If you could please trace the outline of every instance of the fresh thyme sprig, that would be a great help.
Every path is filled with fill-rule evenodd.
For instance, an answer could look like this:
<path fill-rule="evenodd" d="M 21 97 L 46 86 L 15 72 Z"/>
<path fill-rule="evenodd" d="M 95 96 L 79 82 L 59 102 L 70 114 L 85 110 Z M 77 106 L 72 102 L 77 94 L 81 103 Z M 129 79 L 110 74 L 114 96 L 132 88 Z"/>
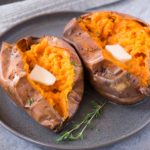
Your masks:
<path fill-rule="evenodd" d="M 93 103 L 93 111 L 87 114 L 82 121 L 78 124 L 77 124 L 71 129 L 62 133 L 60 136 L 60 137 L 57 138 L 57 142 L 66 141 L 71 141 L 81 139 L 83 139 L 83 134 L 86 129 L 95 117 L 97 118 L 98 117 L 101 115 L 101 112 L 103 108 L 106 103 L 104 103 L 101 105 L 97 103 Z M 73 133 L 76 131 L 78 131 L 77 133 Z M 82 127 L 81 129 L 79 128 Z"/>

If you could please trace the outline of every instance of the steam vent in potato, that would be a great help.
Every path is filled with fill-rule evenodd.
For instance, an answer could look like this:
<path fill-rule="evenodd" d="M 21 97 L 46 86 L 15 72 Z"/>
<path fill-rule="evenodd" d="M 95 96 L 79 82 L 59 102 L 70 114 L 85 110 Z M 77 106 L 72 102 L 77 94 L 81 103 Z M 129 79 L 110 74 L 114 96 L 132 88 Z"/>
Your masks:
<path fill-rule="evenodd" d="M 38 38 L 32 37 L 28 37 L 20 40 L 14 44 L 10 44 L 3 42 L 0 54 L 0 83 L 3 88 L 10 96 L 15 103 L 21 107 L 35 120 L 42 125 L 51 129 L 55 131 L 59 131 L 64 125 L 76 112 L 83 95 L 83 69 L 80 61 L 78 57 L 73 48 L 64 41 L 55 37 L 48 36 L 46 37 Z"/>
<path fill-rule="evenodd" d="M 146 96 L 150 96 L 150 31 L 150 26 L 142 21 L 138 19 L 121 13 L 113 12 L 105 11 L 107 12 L 92 12 L 73 19 L 67 24 L 64 30 L 64 39 L 75 47 L 83 62 L 86 68 L 89 73 L 89 79 L 91 83 L 98 92 L 109 100 L 116 103 L 125 104 L 133 104 L 141 100 Z"/>

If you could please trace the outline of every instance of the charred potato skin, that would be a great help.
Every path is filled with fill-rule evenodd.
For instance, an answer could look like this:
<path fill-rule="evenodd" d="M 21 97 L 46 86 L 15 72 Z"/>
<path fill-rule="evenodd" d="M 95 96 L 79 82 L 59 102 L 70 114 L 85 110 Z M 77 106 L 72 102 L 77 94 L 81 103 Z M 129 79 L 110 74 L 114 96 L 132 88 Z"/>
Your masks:
<path fill-rule="evenodd" d="M 75 75 L 74 80 L 74 84 L 72 90 L 69 94 L 68 97 L 69 113 L 69 117 L 65 120 L 55 111 L 41 95 L 41 94 L 34 89 L 29 82 L 28 82 L 26 73 L 23 68 L 23 62 L 21 58 L 21 56 L 18 50 L 17 49 L 19 48 L 25 51 L 30 49 L 31 45 L 38 43 L 40 38 L 34 37 L 27 37 L 20 40 L 16 43 L 14 44 L 10 44 L 3 42 L 2 45 L 0 53 L 0 68 L 1 66 L 0 75 L 0 82 L 1 86 L 7 93 L 12 99 L 12 102 L 24 109 L 33 119 L 42 125 L 54 131 L 55 132 L 59 132 L 72 117 L 73 117 L 77 110 L 82 99 L 83 91 L 84 91 L 83 76 L 83 70 L 81 62 L 78 56 L 73 48 L 63 40 L 56 38 L 57 37 L 47 36 L 48 40 L 50 44 L 54 46 L 61 47 L 68 50 L 70 54 L 70 60 L 76 62 L 74 63 L 78 65 L 74 67 Z M 27 100 L 29 96 L 33 97 L 34 101 L 32 105 L 27 104 Z"/>
<path fill-rule="evenodd" d="M 143 100 L 146 95 L 150 95 L 149 90 L 150 92 L 149 88 L 145 88 L 140 86 L 137 78 L 133 75 L 115 66 L 110 62 L 104 59 L 102 53 L 97 44 L 90 36 L 90 35 L 81 28 L 77 20 L 79 18 L 74 18 L 65 26 L 63 35 L 64 39 L 65 40 L 75 47 L 75 48 L 81 59 L 88 73 L 89 79 L 94 88 L 102 95 L 112 102 L 120 104 L 133 104 Z M 110 11 L 110 13 L 115 13 L 122 16 L 126 18 L 132 19 L 144 26 L 149 26 L 148 24 L 137 18 L 124 14 L 116 12 Z M 81 16 L 81 18 L 87 17 L 93 13 L 95 13 L 96 12 L 91 12 Z M 107 12 L 109 11 L 104 11 Z"/>

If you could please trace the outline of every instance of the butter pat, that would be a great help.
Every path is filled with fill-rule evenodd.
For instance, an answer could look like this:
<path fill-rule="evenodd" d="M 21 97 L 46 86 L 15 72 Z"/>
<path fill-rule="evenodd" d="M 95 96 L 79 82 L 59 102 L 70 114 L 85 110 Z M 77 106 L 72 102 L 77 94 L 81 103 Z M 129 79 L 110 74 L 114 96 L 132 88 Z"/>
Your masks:
<path fill-rule="evenodd" d="M 116 59 L 122 62 L 125 62 L 131 60 L 132 56 L 128 53 L 127 53 L 123 47 L 118 44 L 114 44 L 116 45 L 106 45 L 105 48 L 109 53 L 111 53 L 112 56 Z"/>
<path fill-rule="evenodd" d="M 51 73 L 45 69 L 39 66 L 40 65 L 35 65 L 35 66 L 31 72 L 29 76 L 31 80 L 32 80 L 45 85 L 48 86 L 53 85 L 55 83 L 56 79 L 56 77 Z"/>

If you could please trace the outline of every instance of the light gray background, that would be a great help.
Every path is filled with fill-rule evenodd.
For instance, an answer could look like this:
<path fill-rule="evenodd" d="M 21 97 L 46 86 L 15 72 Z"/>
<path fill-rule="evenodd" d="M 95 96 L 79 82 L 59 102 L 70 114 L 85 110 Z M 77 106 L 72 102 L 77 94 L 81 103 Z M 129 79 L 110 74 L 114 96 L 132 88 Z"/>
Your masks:
<path fill-rule="evenodd" d="M 121 12 L 130 14 L 134 16 L 136 16 L 150 23 L 150 0 L 121 0 L 123 1 L 114 4 L 108 5 L 102 8 L 98 7 L 96 9 L 112 10 L 116 10 Z M 115 144 L 108 147 L 103 148 L 100 150 L 150 150 L 150 124 L 142 130 L 136 134 L 120 142 Z M 44 148 L 25 141 L 15 136 L 10 133 L 5 129 L 1 126 L 0 127 L 0 150 L 25 150 L 23 149 L 30 150 L 48 150 Z M 2 12 L 0 8 L 0 12 L 2 15 Z M 94 0 L 97 1 L 99 0 Z M 1 16 L 0 19 L 1 21 Z M 87 0 L 89 1 L 91 0 Z M 106 1 L 108 0 L 104 0 Z"/>

